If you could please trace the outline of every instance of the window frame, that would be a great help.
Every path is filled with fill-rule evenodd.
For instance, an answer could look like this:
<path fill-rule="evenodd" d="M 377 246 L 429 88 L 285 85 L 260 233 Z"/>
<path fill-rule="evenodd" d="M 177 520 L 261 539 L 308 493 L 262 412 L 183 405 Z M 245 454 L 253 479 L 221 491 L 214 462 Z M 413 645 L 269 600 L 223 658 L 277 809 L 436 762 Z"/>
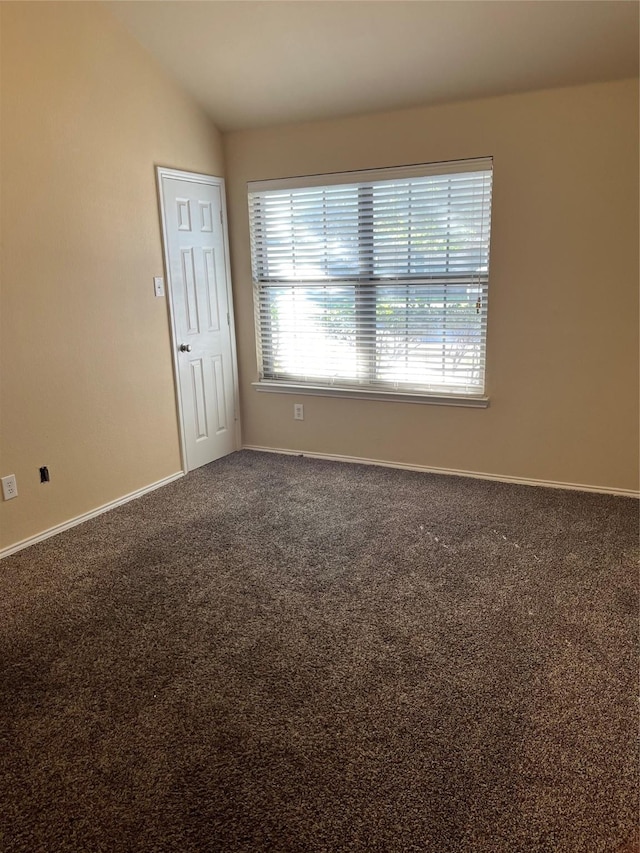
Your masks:
<path fill-rule="evenodd" d="M 480 323 L 483 385 L 480 393 L 457 393 L 451 390 L 396 388 L 383 385 L 384 381 L 374 374 L 369 374 L 370 384 L 339 382 L 303 381 L 293 378 L 274 378 L 275 369 L 270 377 L 264 369 L 263 345 L 264 335 L 261 320 L 261 287 L 274 286 L 269 278 L 257 279 L 254 263 L 254 232 L 252 227 L 252 251 L 251 256 L 256 328 L 256 351 L 258 362 L 258 380 L 251 384 L 255 389 L 262 392 L 419 403 L 477 408 L 485 408 L 490 404 L 487 390 L 488 368 L 487 362 L 488 318 L 487 294 L 489 285 L 489 264 L 491 233 L 491 203 L 493 183 L 493 157 L 481 158 L 369 170 L 314 175 L 291 178 L 249 182 L 248 187 L 250 206 L 252 195 L 269 190 L 310 189 L 317 187 L 333 187 L 342 184 L 360 184 L 443 175 L 456 175 L 466 172 L 490 172 L 486 246 L 487 265 L 485 277 L 477 279 L 482 291 L 482 307 L 484 324 Z M 369 321 L 376 327 L 377 290 L 384 284 L 398 287 L 424 284 L 429 278 L 376 277 L 372 265 L 368 278 L 360 280 L 347 276 L 337 279 L 327 280 L 326 285 L 353 287 L 356 314 L 364 311 L 372 316 Z M 375 363 L 375 339 L 366 337 L 366 324 L 355 323 L 356 354 L 369 351 L 369 358 Z M 359 186 L 358 191 L 358 216 L 361 216 L 361 192 L 368 189 L 373 196 L 373 189 Z M 291 278 L 291 286 L 300 285 L 305 279 Z M 284 278 L 280 285 L 285 288 L 288 282 Z M 459 278 L 470 279 L 470 274 L 466 273 Z M 356 341 L 364 335 L 360 347 Z M 440 279 L 445 280 L 449 276 L 443 274 Z"/>

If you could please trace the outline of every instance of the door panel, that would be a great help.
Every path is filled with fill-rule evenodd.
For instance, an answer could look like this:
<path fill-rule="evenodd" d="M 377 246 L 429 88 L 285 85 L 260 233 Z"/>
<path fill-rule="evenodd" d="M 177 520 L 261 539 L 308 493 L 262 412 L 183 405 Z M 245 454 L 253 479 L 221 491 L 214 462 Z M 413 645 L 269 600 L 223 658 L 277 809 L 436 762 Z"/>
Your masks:
<path fill-rule="evenodd" d="M 163 171 L 161 177 L 165 240 L 174 333 L 184 451 L 188 471 L 236 450 L 235 407 L 235 369 L 229 301 L 230 287 L 227 279 L 226 246 L 222 223 L 222 194 L 220 183 L 207 183 L 169 176 Z"/>

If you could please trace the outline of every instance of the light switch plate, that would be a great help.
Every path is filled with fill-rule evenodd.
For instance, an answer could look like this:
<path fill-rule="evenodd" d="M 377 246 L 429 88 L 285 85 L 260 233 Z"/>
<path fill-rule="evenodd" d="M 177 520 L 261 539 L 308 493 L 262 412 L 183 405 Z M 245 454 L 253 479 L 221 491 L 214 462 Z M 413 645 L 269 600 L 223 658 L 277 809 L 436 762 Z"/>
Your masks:
<path fill-rule="evenodd" d="M 165 293 L 164 283 L 164 279 L 161 277 L 154 277 L 153 281 L 154 283 L 154 292 L 156 297 L 164 297 Z"/>

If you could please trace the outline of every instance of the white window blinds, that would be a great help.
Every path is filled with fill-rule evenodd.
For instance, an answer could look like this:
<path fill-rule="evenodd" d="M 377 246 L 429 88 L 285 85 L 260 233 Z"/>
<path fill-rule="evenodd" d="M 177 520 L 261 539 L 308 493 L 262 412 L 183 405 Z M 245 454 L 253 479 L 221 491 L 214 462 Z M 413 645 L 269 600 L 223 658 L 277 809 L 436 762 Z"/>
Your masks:
<path fill-rule="evenodd" d="M 368 172 L 249 184 L 249 209 L 261 380 L 430 395 L 479 396 L 484 393 L 485 354 L 492 169 L 491 158 Z"/>

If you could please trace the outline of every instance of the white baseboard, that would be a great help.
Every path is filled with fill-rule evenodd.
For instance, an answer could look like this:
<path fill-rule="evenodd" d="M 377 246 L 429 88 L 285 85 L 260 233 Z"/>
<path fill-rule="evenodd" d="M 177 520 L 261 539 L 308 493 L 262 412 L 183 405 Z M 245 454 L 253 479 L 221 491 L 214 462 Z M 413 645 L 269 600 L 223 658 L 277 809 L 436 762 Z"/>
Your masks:
<path fill-rule="evenodd" d="M 269 453 L 300 456 L 316 459 L 386 467 L 427 473 L 474 478 L 515 484 L 591 492 L 636 498 L 640 498 L 640 492 L 627 489 L 601 487 L 592 485 L 540 480 L 530 478 L 512 477 L 481 472 L 419 465 L 367 458 L 252 445 L 243 445 L 242 449 Z M 110 510 L 127 503 L 183 477 L 186 473 L 181 471 L 128 494 L 88 512 L 4 548 L 0 550 L 0 559 L 5 557 L 81 524 Z"/>
<path fill-rule="evenodd" d="M 181 471 L 128 494 L 88 512 L 4 548 L 0 552 L 0 559 L 83 523 L 106 512 L 129 502 L 185 476 L 185 472 Z"/>
<path fill-rule="evenodd" d="M 475 478 L 508 483 L 560 489 L 583 491 L 629 497 L 640 498 L 640 492 L 632 490 L 602 487 L 583 484 L 539 480 L 530 478 L 512 477 L 482 472 L 442 468 L 351 456 L 320 453 L 305 451 L 249 445 L 243 445 L 243 449 L 264 452 L 288 455 L 302 456 L 310 458 L 377 466 L 444 475 Z"/>

